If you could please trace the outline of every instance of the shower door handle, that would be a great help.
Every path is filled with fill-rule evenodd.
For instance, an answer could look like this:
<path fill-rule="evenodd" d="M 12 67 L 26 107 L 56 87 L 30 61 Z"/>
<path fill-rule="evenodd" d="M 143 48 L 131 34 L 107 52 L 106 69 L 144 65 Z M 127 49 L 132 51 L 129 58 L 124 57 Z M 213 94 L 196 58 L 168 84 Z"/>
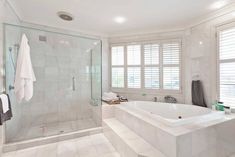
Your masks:
<path fill-rule="evenodd" d="M 72 77 L 72 90 L 75 91 L 76 89 L 76 82 L 74 81 L 76 81 L 75 77 Z"/>

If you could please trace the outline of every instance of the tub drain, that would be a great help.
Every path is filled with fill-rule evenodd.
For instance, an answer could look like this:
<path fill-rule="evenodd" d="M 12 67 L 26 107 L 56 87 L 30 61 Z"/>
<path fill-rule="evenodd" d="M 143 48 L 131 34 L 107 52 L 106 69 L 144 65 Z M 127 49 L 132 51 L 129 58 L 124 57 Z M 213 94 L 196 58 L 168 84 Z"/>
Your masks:
<path fill-rule="evenodd" d="M 180 116 L 178 116 L 178 119 L 182 119 L 182 117 Z"/>

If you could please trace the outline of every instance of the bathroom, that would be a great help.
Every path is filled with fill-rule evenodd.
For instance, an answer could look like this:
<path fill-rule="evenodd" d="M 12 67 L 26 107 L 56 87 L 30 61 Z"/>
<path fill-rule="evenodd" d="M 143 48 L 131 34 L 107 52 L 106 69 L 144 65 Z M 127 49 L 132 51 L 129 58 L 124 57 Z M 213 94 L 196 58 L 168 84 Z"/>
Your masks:
<path fill-rule="evenodd" d="M 235 0 L 175 0 L 154 0 L 144 1 L 122 0 L 116 1 L 104 0 L 98 1 L 88 0 L 84 1 L 62 0 L 40 1 L 18 0 L 0 0 L 0 99 L 0 157 L 22 157 L 35 156 L 60 157 L 64 156 L 79 157 L 186 157 L 235 157 L 235 90 L 234 85 L 235 53 L 232 45 L 235 40 Z M 18 81 L 26 80 L 18 75 L 22 66 L 30 69 L 31 77 L 29 86 L 31 90 L 24 92 L 17 92 L 19 88 Z M 21 64 L 22 55 L 28 59 L 26 64 Z M 8 101 L 4 101 L 5 96 Z"/>

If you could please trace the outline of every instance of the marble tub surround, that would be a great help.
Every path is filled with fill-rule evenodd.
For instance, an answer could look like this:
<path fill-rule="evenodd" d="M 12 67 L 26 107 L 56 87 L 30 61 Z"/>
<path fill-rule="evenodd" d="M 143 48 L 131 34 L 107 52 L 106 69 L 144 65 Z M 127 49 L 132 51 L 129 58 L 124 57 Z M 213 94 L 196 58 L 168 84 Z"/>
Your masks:
<path fill-rule="evenodd" d="M 22 150 L 5 153 L 1 156 L 6 157 L 120 157 L 120 156 L 115 150 L 108 140 L 107 140 L 103 134 L 95 134 L 97 135 L 85 136 L 80 138 L 64 141 L 58 142 L 51 144 L 44 145 L 26 149 L 22 149 Z"/>
<path fill-rule="evenodd" d="M 115 114 L 115 106 L 114 105 L 110 105 L 104 102 L 102 102 L 102 119 L 113 118 Z"/>
<path fill-rule="evenodd" d="M 119 105 L 114 107 L 114 114 L 106 119 L 115 119 L 127 127 L 134 132 L 148 143 L 167 157 L 223 157 L 232 156 L 235 152 L 235 137 L 234 133 L 235 129 L 235 115 L 224 115 L 221 119 L 213 121 L 205 122 L 194 123 L 175 127 L 171 127 L 163 124 L 150 117 L 147 116 L 138 111 L 133 110 L 133 108 L 129 108 L 123 105 Z M 108 113 L 111 114 L 112 110 Z"/>
<path fill-rule="evenodd" d="M 148 143 L 142 138 L 136 134 L 136 133 L 114 118 L 109 118 L 111 119 L 105 119 L 103 122 L 103 126 L 104 134 L 111 142 L 116 149 L 120 154 L 121 156 L 126 157 L 156 157 L 166 157 L 161 152 Z"/>

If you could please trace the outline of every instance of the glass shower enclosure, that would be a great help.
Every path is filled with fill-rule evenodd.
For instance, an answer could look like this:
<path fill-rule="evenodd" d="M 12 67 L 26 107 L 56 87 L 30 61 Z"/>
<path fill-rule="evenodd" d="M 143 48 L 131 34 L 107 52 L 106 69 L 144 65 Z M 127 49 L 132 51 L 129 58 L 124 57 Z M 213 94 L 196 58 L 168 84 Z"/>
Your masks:
<path fill-rule="evenodd" d="M 101 51 L 101 41 L 98 39 L 94 39 L 48 31 L 32 28 L 6 24 L 4 25 L 5 35 L 5 89 L 11 100 L 13 114 L 13 118 L 6 123 L 5 139 L 6 143 L 16 142 L 43 137 L 68 133 L 99 127 L 101 126 Z M 19 103 L 16 99 L 14 91 L 14 83 L 17 57 L 22 34 L 25 34 L 29 40 L 31 58 L 36 80 L 34 84 L 34 91 L 32 99 L 28 102 L 24 101 Z"/>

